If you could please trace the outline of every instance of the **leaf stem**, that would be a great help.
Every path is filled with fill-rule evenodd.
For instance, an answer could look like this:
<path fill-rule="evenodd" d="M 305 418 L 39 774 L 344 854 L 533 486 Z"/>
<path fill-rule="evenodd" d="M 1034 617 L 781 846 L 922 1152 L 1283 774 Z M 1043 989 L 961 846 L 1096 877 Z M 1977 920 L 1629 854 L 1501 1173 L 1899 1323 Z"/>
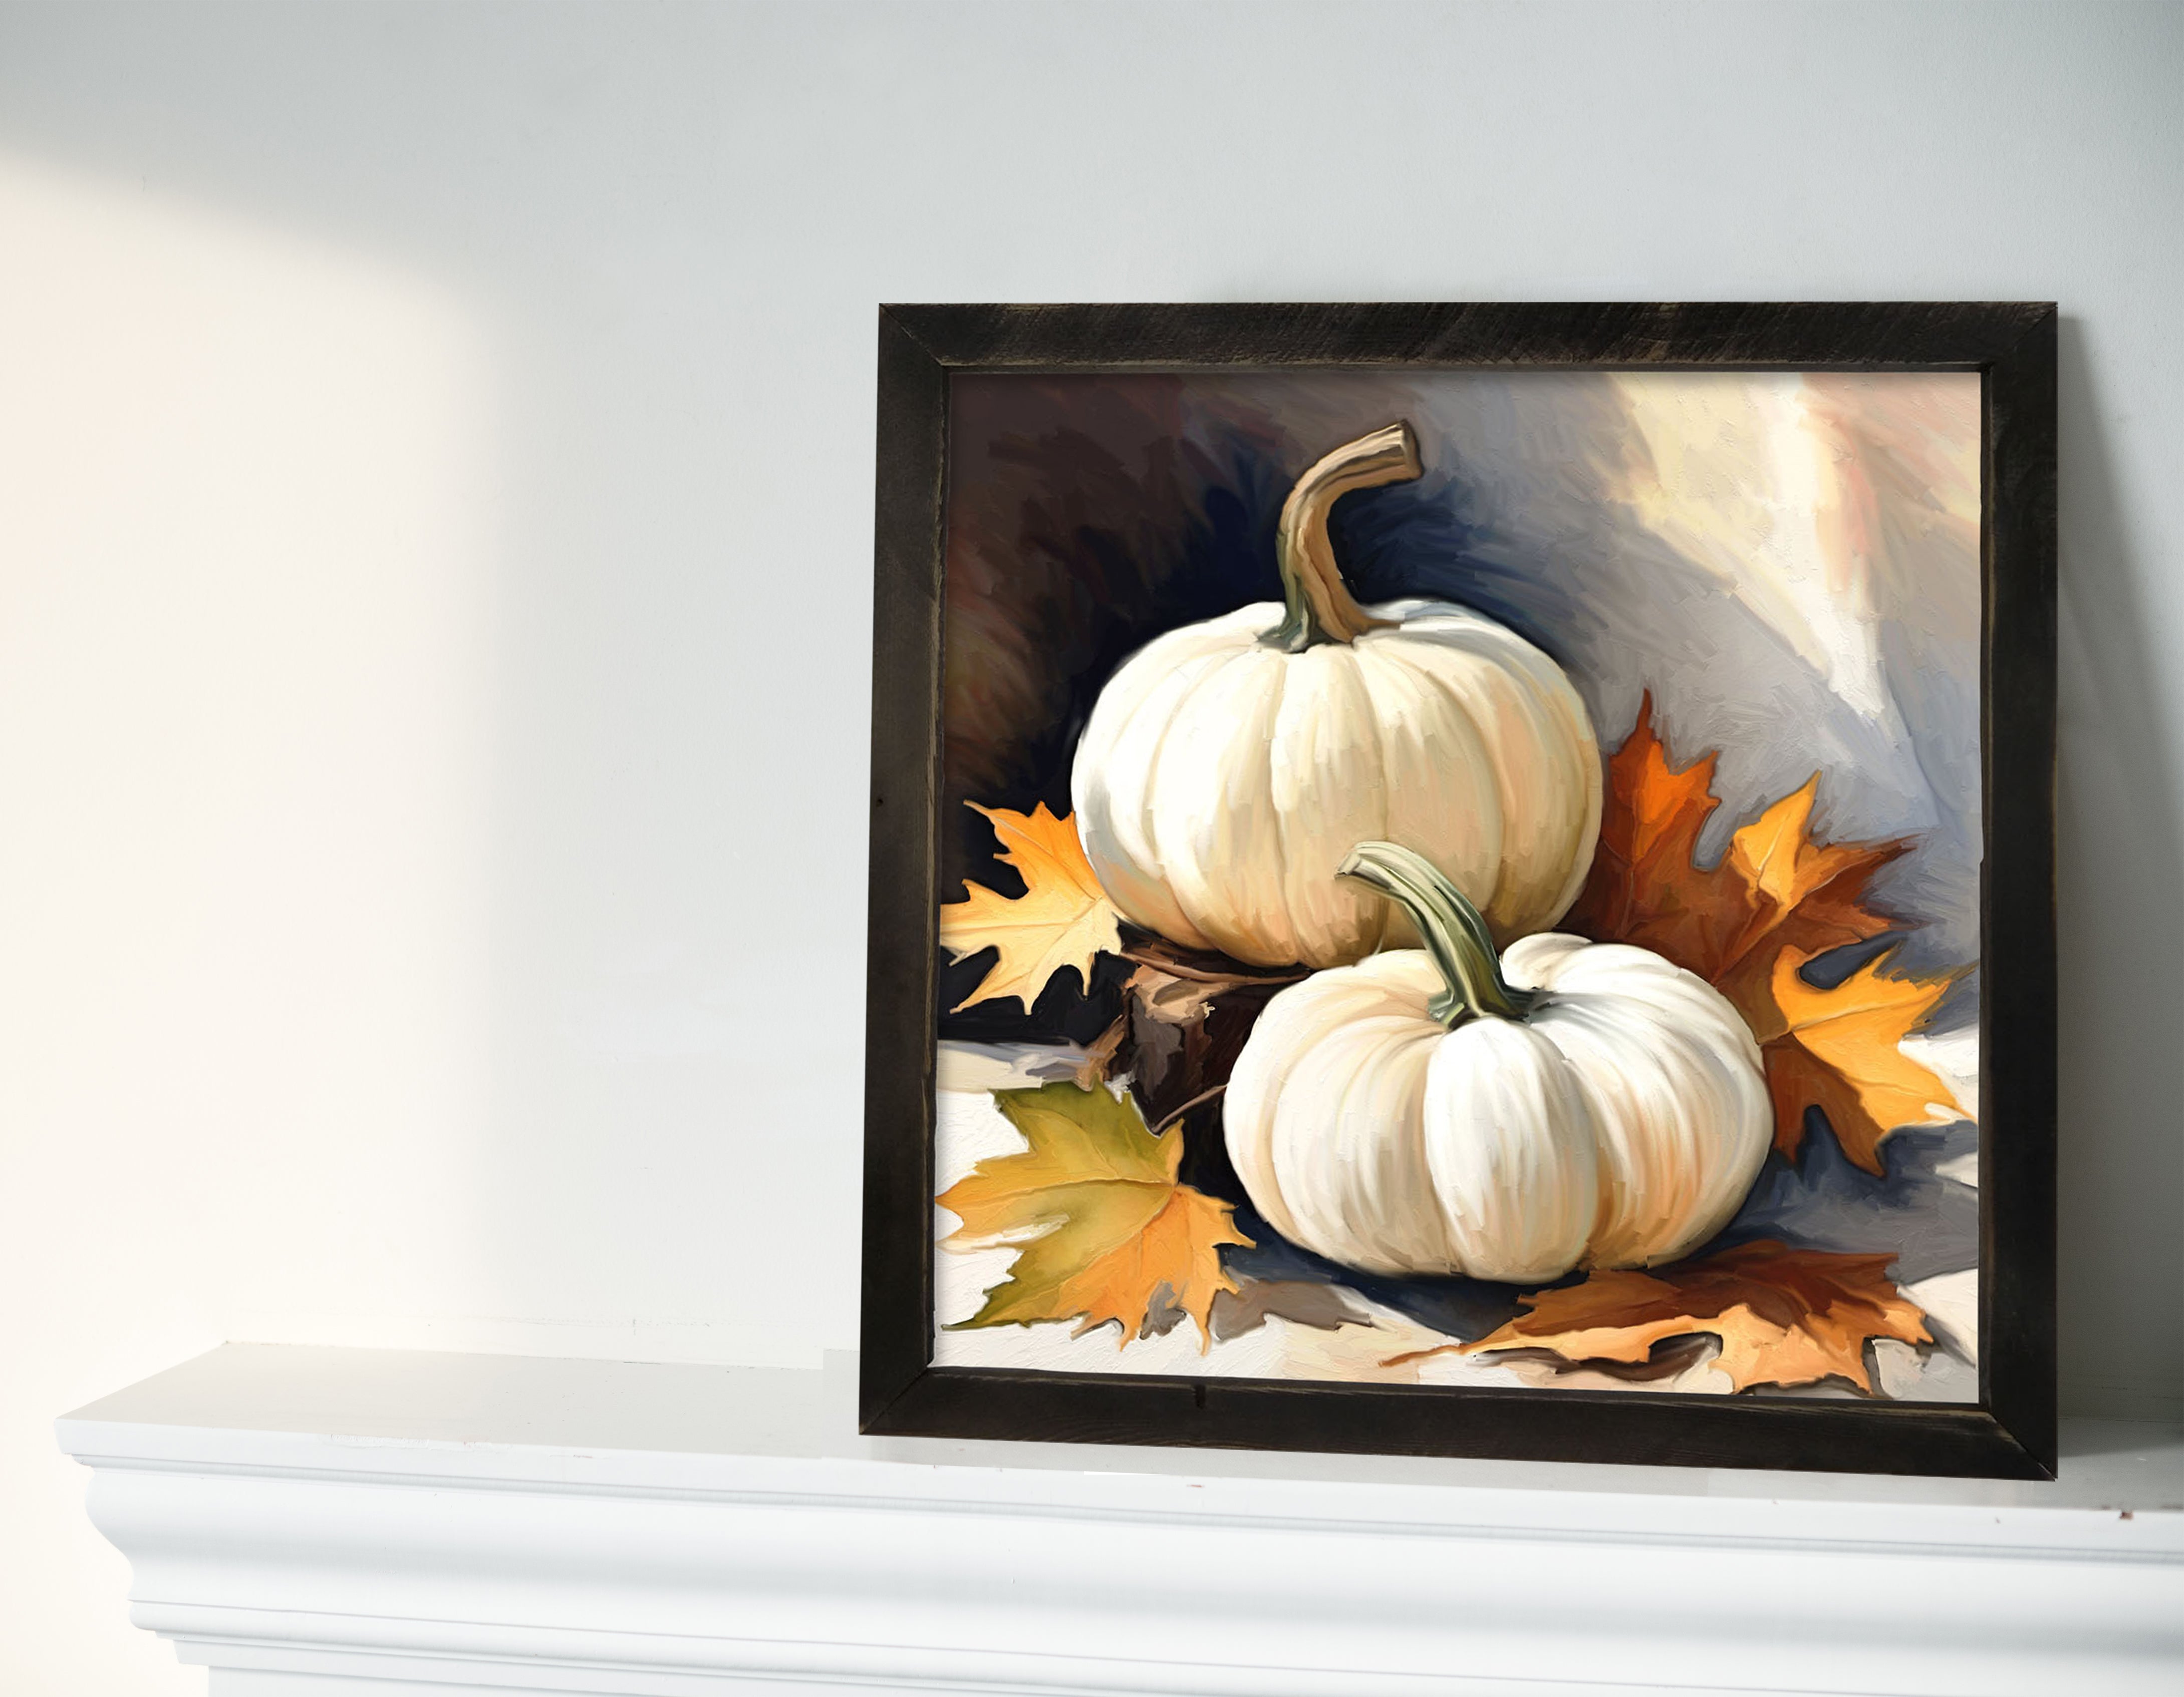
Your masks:
<path fill-rule="evenodd" d="M 1295 652 L 1323 642 L 1351 642 L 1363 632 L 1390 624 L 1365 613 L 1349 592 L 1334 556 L 1327 526 L 1332 506 L 1343 493 L 1418 477 L 1422 470 L 1416 436 L 1407 421 L 1399 421 L 1336 448 L 1306 469 L 1290 490 L 1280 514 L 1276 548 L 1287 609 L 1285 620 L 1266 640 L 1268 645 Z"/>
<path fill-rule="evenodd" d="M 1278 975 L 1244 967 L 1234 972 L 1211 971 L 1187 965 L 1166 957 L 1123 948 L 1112 952 L 1120 958 L 1179 979 L 1201 983 L 1244 987 L 1256 985 L 1281 985 L 1299 982 L 1310 975 L 1305 971 Z"/>
<path fill-rule="evenodd" d="M 1150 1128 L 1151 1134 L 1157 1136 L 1193 1109 L 1224 1093 L 1228 1086 L 1224 1082 L 1199 1093 L 1172 1110 Z"/>
<path fill-rule="evenodd" d="M 1401 904 L 1410 915 L 1442 976 L 1445 987 L 1428 1004 L 1431 1015 L 1451 1027 L 1470 1017 L 1522 1018 L 1537 1001 L 1537 993 L 1514 988 L 1505 979 L 1489 928 L 1479 912 L 1446 876 L 1416 852 L 1390 842 L 1368 841 L 1357 845 L 1338 869 L 1338 875 L 1362 882 Z"/>

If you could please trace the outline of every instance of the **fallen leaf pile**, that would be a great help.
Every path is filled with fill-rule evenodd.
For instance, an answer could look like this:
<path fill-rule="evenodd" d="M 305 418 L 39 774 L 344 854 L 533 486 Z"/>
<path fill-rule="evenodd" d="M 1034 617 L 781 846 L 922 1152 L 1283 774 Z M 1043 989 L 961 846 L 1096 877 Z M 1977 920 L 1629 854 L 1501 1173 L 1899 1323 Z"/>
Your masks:
<path fill-rule="evenodd" d="M 1840 1376 L 1868 1392 L 1873 1390 L 1863 1354 L 1868 1338 L 1888 1338 L 1914 1344 L 1931 1342 L 1920 1310 L 1901 1296 L 1886 1273 L 1892 1255 L 1847 1255 L 1791 1249 L 1777 1241 L 1742 1244 L 1711 1257 L 1653 1270 L 1598 1271 L 1580 1285 L 1542 1290 L 1519 1299 L 1529 1310 L 1482 1338 L 1451 1348 L 1469 1355 L 1516 1349 L 1546 1349 L 1568 1360 L 1640 1363 L 1663 1338 L 1702 1333 L 1719 1338 L 1719 1367 L 1739 1391 L 1763 1383 L 1793 1386 Z"/>
<path fill-rule="evenodd" d="M 1129 1096 L 1061 1081 L 1034 1089 L 994 1092 L 994 1104 L 1030 1145 L 1024 1152 L 988 1159 L 936 1199 L 963 1221 L 947 1246 L 969 1249 L 1005 1243 L 1020 1250 L 1006 1281 L 987 1291 L 984 1305 L 962 1327 L 1077 1319 L 1077 1335 L 1111 1321 L 1120 1324 L 1123 1344 L 1143 1334 L 1156 1308 L 1179 1307 L 1198 1323 L 1203 1346 L 1211 1338 L 1210 1313 L 1216 1294 L 1239 1289 L 1220 1266 L 1219 1246 L 1251 1244 L 1232 1224 L 1233 1206 L 1177 1182 L 1183 1147 L 1179 1131 L 1156 1138 Z"/>
<path fill-rule="evenodd" d="M 1073 966 L 1089 988 L 1096 954 L 1119 949 L 1118 915 L 1100 885 L 1084 853 L 1069 815 L 1056 816 L 1039 803 L 1029 815 L 967 804 L 990 821 L 1003 847 L 999 858 L 1022 875 L 1027 890 L 1022 898 L 1009 899 L 977 883 L 967 883 L 966 899 L 941 906 L 939 938 L 956 962 L 991 947 L 1000 957 L 970 994 L 951 1013 L 978 1001 L 1017 997 L 1029 1009 L 1055 971 Z"/>
<path fill-rule="evenodd" d="M 1884 974 L 1892 948 L 1827 990 L 1808 982 L 1802 970 L 1830 949 L 1875 938 L 1897 925 L 1865 904 L 1870 876 L 1903 852 L 1906 843 L 1814 844 L 1809 830 L 1818 776 L 1737 832 L 1718 865 L 1702 869 L 1695 860 L 1699 832 L 1719 802 L 1712 793 L 1713 754 L 1677 771 L 1652 728 L 1650 698 L 1612 766 L 1598 854 L 1587 883 L 1562 928 L 1650 949 L 1713 983 L 1740 1009 L 1761 1046 L 1775 1114 L 1775 1146 L 1787 1156 L 1797 1152 L 1808 1106 L 1820 1106 L 1848 1158 L 1871 1174 L 1884 1173 L 1879 1147 L 1892 1129 L 1964 1118 L 1947 1084 L 1899 1048 L 1940 1000 L 1956 975 L 1921 978 Z"/>

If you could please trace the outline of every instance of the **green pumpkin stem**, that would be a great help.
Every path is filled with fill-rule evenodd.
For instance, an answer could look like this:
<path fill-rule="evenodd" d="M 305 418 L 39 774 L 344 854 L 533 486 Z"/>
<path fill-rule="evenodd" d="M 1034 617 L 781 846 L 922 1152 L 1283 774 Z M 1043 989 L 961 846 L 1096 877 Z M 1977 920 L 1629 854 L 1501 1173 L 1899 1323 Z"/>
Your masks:
<path fill-rule="evenodd" d="M 1326 641 L 1350 642 L 1366 631 L 1390 624 L 1366 614 L 1349 592 L 1334 556 L 1327 526 L 1334 500 L 1350 492 L 1416 478 L 1423 470 L 1415 434 L 1407 421 L 1400 421 L 1336 448 L 1305 470 L 1290 492 L 1280 515 L 1275 549 L 1288 610 L 1283 624 L 1265 639 L 1268 644 L 1294 653 Z"/>
<path fill-rule="evenodd" d="M 1467 1018 L 1490 1015 L 1507 1019 L 1521 1019 L 1537 1001 L 1537 993 L 1513 988 L 1503 976 L 1491 933 L 1479 912 L 1445 874 L 1414 851 L 1389 842 L 1359 843 L 1338 869 L 1338 875 L 1361 882 L 1403 905 L 1440 971 L 1445 987 L 1428 1004 L 1431 1015 L 1452 1028 Z"/>

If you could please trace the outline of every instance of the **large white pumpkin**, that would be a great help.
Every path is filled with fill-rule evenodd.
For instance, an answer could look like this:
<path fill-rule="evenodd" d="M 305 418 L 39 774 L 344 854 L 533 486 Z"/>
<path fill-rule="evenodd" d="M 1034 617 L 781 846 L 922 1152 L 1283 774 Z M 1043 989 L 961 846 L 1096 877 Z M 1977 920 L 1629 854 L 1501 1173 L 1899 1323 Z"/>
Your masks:
<path fill-rule="evenodd" d="M 1401 914 L 1370 889 L 1337 883 L 1335 866 L 1360 839 L 1389 839 L 1421 852 L 1477 904 L 1500 939 L 1550 926 L 1574 901 L 1592 859 L 1601 812 L 1602 765 L 1588 714 L 1552 659 L 1509 630 L 1452 604 L 1408 599 L 1361 609 L 1346 590 L 1326 537 L 1326 514 L 1340 493 L 1418 475 L 1415 438 L 1401 423 L 1335 450 L 1306 472 L 1284 504 L 1277 548 L 1288 604 L 1259 603 L 1161 636 L 1125 662 L 1100 694 L 1074 758 L 1072 793 L 1078 830 L 1095 874 L 1125 918 L 1188 947 L 1217 949 L 1251 964 L 1339 965 L 1413 938 Z"/>
<path fill-rule="evenodd" d="M 1228 1082 L 1223 1108 L 1228 1152 L 1256 1208 L 1283 1237 L 1346 1266 L 1388 1274 L 1459 1274 L 1504 1282 L 1546 1282 L 1577 1267 L 1649 1266 L 1687 1255 L 1730 1221 L 1758 1172 L 1771 1140 L 1772 1116 L 1758 1049 L 1740 1015 L 1719 991 L 1648 950 L 1552 933 L 1527 936 L 1496 960 L 1477 916 L 1427 863 L 1390 843 L 1362 843 L 1344 869 L 1406 904 L 1428 943 L 1318 974 L 1277 994 L 1256 1024 Z"/>

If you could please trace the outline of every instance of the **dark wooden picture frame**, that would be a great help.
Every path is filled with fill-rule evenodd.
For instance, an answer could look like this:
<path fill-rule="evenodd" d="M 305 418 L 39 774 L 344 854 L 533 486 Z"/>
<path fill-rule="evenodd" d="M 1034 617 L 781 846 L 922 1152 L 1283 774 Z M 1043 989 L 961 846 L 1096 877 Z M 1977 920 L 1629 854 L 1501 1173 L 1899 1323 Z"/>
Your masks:
<path fill-rule="evenodd" d="M 2056 1468 L 2054 792 L 2057 312 L 2051 303 L 1956 303 L 940 305 L 883 307 L 879 325 L 861 1426 L 868 1433 L 2048 1478 Z M 1975 371 L 1981 376 L 1982 747 L 1986 855 L 1981 899 L 1979 1402 L 1953 1405 L 1032 1372 L 933 1365 L 936 911 L 944 524 L 950 381 L 957 373 L 1085 373 L 1279 367 Z"/>

